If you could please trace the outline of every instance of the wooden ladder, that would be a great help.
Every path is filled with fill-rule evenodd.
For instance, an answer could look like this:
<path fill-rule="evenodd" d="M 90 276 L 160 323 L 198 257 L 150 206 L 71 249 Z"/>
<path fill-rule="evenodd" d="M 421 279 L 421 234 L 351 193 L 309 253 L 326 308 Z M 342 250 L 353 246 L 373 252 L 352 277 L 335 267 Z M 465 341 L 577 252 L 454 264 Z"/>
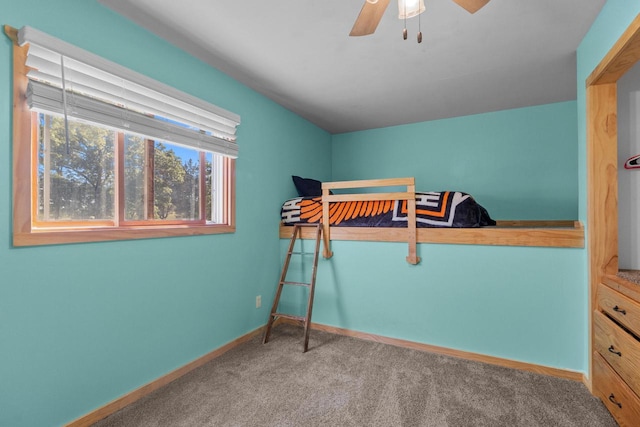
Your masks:
<path fill-rule="evenodd" d="M 310 327 L 314 294 L 319 251 L 322 232 L 322 223 L 316 224 L 294 224 L 293 231 L 274 300 L 265 331 L 263 343 L 267 343 L 269 339 L 273 323 L 278 317 L 293 320 L 304 325 L 304 340 L 303 353 L 308 350 L 309 331 Z M 302 286 L 309 288 L 306 312 L 306 316 L 299 316 L 277 312 L 279 302 L 284 285 Z M 308 283 L 288 281 L 286 279 L 288 269 L 291 258 L 294 254 L 303 256 L 313 254 L 314 260 L 311 281 Z M 316 227 L 316 237 L 315 250 L 313 253 L 307 252 L 294 252 L 295 243 L 297 238 L 302 237 L 302 227 Z"/>

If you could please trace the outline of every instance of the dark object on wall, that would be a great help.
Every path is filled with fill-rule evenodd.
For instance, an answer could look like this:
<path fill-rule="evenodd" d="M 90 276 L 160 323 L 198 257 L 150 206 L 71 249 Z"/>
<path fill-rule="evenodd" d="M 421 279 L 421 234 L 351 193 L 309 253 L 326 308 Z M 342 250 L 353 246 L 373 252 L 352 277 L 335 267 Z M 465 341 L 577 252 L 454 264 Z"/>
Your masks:
<path fill-rule="evenodd" d="M 634 156 L 633 156 L 628 159 L 627 160 L 624 165 L 625 169 L 636 169 L 640 168 L 640 155 L 636 155 Z"/>

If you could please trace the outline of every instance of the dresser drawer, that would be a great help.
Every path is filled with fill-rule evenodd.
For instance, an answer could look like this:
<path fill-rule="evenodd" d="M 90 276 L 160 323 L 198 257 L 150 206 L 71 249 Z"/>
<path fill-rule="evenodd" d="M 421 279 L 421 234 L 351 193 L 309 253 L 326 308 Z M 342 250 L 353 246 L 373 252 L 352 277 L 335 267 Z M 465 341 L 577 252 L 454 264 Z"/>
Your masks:
<path fill-rule="evenodd" d="M 640 338 L 640 304 L 605 285 L 599 284 L 597 292 L 598 307 L 635 334 Z"/>
<path fill-rule="evenodd" d="M 593 360 L 594 390 L 594 394 L 600 398 L 619 424 L 621 426 L 637 427 L 640 419 L 640 399 L 616 374 L 602 357 L 598 353 L 594 353 Z"/>
<path fill-rule="evenodd" d="M 634 392 L 640 395 L 640 342 L 599 311 L 593 313 L 594 319 L 594 347 Z"/>

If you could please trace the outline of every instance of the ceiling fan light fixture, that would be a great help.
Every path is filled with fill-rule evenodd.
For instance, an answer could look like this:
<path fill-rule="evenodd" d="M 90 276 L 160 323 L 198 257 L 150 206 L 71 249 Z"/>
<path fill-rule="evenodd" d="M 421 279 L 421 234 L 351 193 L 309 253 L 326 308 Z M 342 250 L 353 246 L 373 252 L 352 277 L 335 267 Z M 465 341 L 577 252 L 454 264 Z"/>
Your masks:
<path fill-rule="evenodd" d="M 425 11 L 425 7 L 424 0 L 398 0 L 399 19 L 405 19 L 413 17 L 419 15 Z"/>

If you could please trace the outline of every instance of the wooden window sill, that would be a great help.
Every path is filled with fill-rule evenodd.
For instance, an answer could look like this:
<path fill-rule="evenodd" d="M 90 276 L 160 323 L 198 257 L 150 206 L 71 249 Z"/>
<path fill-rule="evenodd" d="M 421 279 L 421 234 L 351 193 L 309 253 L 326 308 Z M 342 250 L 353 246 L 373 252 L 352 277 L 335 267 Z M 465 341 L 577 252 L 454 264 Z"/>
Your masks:
<path fill-rule="evenodd" d="M 225 225 L 183 225 L 159 226 L 129 227 L 91 228 L 56 230 L 37 230 L 27 233 L 15 233 L 13 237 L 13 245 L 17 247 L 22 246 L 29 246 L 92 242 L 127 240 L 187 236 L 219 234 L 235 232 L 235 226 Z"/>

